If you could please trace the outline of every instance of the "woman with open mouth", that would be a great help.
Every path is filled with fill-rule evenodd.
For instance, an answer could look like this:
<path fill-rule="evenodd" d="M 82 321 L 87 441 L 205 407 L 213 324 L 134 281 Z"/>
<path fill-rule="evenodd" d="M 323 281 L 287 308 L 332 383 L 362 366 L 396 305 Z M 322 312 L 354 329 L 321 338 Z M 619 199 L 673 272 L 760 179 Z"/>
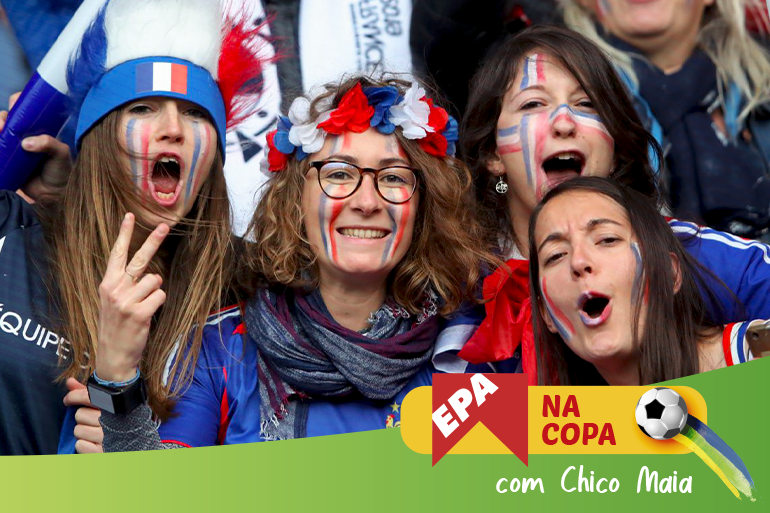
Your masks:
<path fill-rule="evenodd" d="M 661 161 L 659 147 L 644 128 L 620 79 L 603 52 L 585 38 L 570 30 L 553 27 L 535 27 L 503 40 L 482 65 L 471 84 L 470 95 L 460 132 L 462 153 L 474 175 L 483 225 L 490 228 L 486 239 L 497 246 L 508 264 L 484 279 L 485 312 L 478 328 L 463 347 L 438 343 L 433 361 L 441 371 L 479 371 L 491 368 L 507 372 L 528 372 L 531 385 L 536 383 L 536 357 L 533 344 L 528 280 L 529 254 L 527 230 L 534 207 L 550 188 L 571 178 L 593 176 L 610 178 L 660 202 L 656 186 L 657 163 Z M 770 247 L 675 219 L 667 221 L 690 253 L 722 280 L 744 305 L 745 311 L 737 306 L 730 294 L 715 285 L 722 311 L 712 310 L 713 321 L 723 323 L 770 317 Z"/>
<path fill-rule="evenodd" d="M 268 136 L 269 151 L 266 165 L 271 175 L 247 234 L 257 242 L 244 251 L 241 282 L 253 295 L 244 307 L 222 312 L 218 320 L 207 327 L 192 384 L 181 393 L 173 417 L 156 428 L 145 405 L 126 415 L 102 414 L 106 451 L 121 451 L 241 443 L 315 436 L 399 426 L 401 401 L 412 388 L 432 383 L 430 357 L 440 330 L 439 318 L 455 311 L 462 302 L 474 301 L 480 276 L 479 265 L 495 266 L 495 256 L 482 248 L 480 224 L 474 219 L 470 171 L 453 157 L 457 123 L 435 105 L 418 83 L 357 77 L 329 86 L 314 98 L 296 98 L 288 114 Z M 135 371 L 135 361 L 117 356 L 113 360 L 127 375 Z"/>
<path fill-rule="evenodd" d="M 0 207 L 0 295 L 5 321 L 18 319 L 19 327 L 0 331 L 0 411 L 0 454 L 39 454 L 61 452 L 101 452 L 101 428 L 84 382 L 88 381 L 94 406 L 120 409 L 138 397 L 147 398 L 158 418 L 165 418 L 173 399 L 168 383 L 189 380 L 208 314 L 218 309 L 229 282 L 230 214 L 223 172 L 225 130 L 246 114 L 238 101 L 254 102 L 254 95 L 233 96 L 247 80 L 260 74 L 259 61 L 253 51 L 257 33 L 223 16 L 218 0 L 195 2 L 195 9 L 180 0 L 112 0 L 103 8 L 83 38 L 78 55 L 71 62 L 68 81 L 76 124 L 77 157 L 64 185 L 32 206 L 10 191 L 1 191 Z M 147 348 L 134 355 L 142 364 L 127 374 L 99 363 L 115 348 L 133 343 L 140 338 Z M 170 362 L 176 344 L 185 348 Z M 221 58 L 238 71 L 218 66 Z"/>
<path fill-rule="evenodd" d="M 580 178 L 562 184 L 548 192 L 531 216 L 529 244 L 533 317 L 538 367 L 538 383 L 542 385 L 646 385 L 725 367 L 754 359 L 745 333 L 751 324 L 765 321 L 744 322 L 722 326 L 711 321 L 705 304 L 718 301 L 710 291 L 714 288 L 702 279 L 708 272 L 686 251 L 651 201 L 633 190 L 603 178 Z"/>

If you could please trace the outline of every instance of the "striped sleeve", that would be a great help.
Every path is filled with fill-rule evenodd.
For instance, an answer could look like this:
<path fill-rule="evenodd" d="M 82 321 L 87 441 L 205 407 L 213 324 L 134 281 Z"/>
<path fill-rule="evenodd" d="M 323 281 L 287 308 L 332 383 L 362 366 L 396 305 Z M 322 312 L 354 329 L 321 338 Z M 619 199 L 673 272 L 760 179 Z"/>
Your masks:
<path fill-rule="evenodd" d="M 717 308 L 710 308 L 712 321 L 722 324 L 750 319 L 770 319 L 770 246 L 760 242 L 746 239 L 691 223 L 668 218 L 668 223 L 677 237 L 689 253 L 721 280 L 741 303 L 736 305 L 734 298 L 720 285 L 707 278 L 707 283 L 718 299 L 722 312 Z"/>
<path fill-rule="evenodd" d="M 748 342 L 746 338 L 746 332 L 749 326 L 754 322 L 764 322 L 762 321 L 748 321 L 744 322 L 727 324 L 724 329 L 722 343 L 725 360 L 727 366 L 731 366 L 753 360 L 754 358 L 749 348 Z"/>

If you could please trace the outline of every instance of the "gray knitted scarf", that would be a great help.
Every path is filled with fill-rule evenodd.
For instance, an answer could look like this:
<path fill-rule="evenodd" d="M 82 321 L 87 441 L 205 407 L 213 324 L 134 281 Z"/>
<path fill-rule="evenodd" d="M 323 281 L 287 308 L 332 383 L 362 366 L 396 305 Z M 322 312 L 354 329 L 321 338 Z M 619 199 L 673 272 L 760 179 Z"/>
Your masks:
<path fill-rule="evenodd" d="M 305 296 L 289 292 L 278 294 L 263 288 L 246 306 L 245 319 L 247 335 L 257 344 L 261 426 L 260 435 L 263 440 L 291 439 L 305 436 L 309 401 L 316 397 L 339 398 L 352 396 L 380 400 L 393 398 L 429 360 L 438 332 L 437 306 L 434 294 L 424 305 L 423 313 L 415 318 L 393 302 L 387 302 L 369 318 L 371 327 L 361 333 L 350 330 L 334 322 L 317 290 Z"/>

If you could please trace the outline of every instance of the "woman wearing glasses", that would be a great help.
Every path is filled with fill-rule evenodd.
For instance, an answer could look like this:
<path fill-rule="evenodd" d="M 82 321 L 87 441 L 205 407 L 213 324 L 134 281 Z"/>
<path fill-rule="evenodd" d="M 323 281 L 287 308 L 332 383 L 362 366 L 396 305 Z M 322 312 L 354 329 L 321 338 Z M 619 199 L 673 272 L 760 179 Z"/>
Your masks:
<path fill-rule="evenodd" d="M 192 384 L 180 393 L 175 416 L 156 429 L 144 404 L 127 415 L 101 415 L 107 451 L 135 450 L 236 443 L 315 436 L 398 426 L 402 398 L 414 387 L 431 384 L 430 356 L 439 331 L 439 317 L 449 315 L 464 301 L 473 300 L 480 264 L 495 266 L 495 257 L 481 248 L 480 227 L 472 215 L 471 176 L 466 167 L 452 157 L 457 123 L 434 105 L 420 86 L 392 79 L 377 82 L 360 76 L 332 86 L 314 99 L 299 98 L 269 137 L 268 167 L 273 172 L 248 231 L 255 243 L 244 250 L 241 280 L 252 296 L 245 306 L 224 311 L 204 329 L 204 340 Z"/>

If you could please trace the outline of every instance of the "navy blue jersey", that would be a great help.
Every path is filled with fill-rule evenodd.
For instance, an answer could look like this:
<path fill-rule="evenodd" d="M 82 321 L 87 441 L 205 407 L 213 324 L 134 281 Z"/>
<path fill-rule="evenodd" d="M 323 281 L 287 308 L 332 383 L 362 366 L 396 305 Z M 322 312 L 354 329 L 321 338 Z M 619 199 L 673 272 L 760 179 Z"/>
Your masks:
<path fill-rule="evenodd" d="M 244 333 L 240 311 L 236 306 L 212 316 L 204 329 L 203 341 L 192 382 L 177 399 L 173 417 L 159 427 L 161 440 L 191 447 L 256 442 L 260 442 L 260 403 L 257 372 L 257 344 Z M 312 400 L 308 407 L 307 436 L 318 436 L 354 432 L 400 426 L 400 406 L 407 393 L 418 386 L 432 385 L 431 367 L 425 367 L 395 397 L 385 401 L 362 399 Z"/>
<path fill-rule="evenodd" d="M 45 286 L 43 239 L 41 227 L 32 207 L 11 191 L 0 191 L 0 454 L 55 454 L 65 410 L 62 400 L 67 388 L 54 382 L 60 370 L 58 366 L 58 354 L 62 353 L 65 359 L 69 350 L 68 344 L 56 333 L 50 330 L 49 293 Z"/>

